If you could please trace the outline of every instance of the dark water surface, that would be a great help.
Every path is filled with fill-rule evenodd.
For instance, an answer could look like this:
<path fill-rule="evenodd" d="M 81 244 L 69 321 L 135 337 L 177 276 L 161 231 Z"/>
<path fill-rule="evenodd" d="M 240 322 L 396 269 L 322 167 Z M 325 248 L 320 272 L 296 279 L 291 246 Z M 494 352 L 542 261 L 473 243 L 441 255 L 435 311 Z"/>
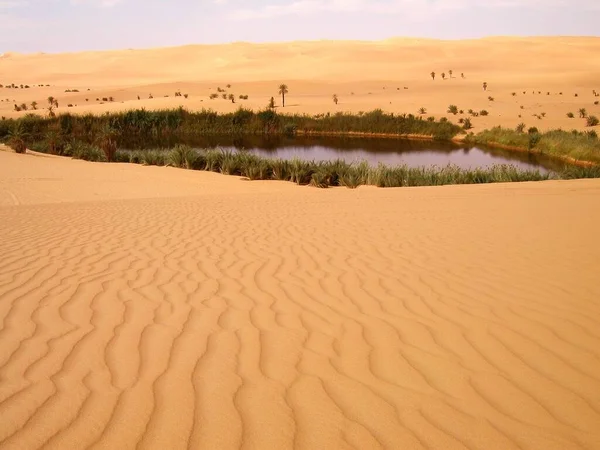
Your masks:
<path fill-rule="evenodd" d="M 356 162 L 365 161 L 374 166 L 381 163 L 391 166 L 398 165 L 406 165 L 410 167 L 427 166 L 444 166 L 451 164 L 464 168 L 488 167 L 497 164 L 509 164 L 524 169 L 536 169 L 542 172 L 558 169 L 561 164 L 548 158 L 524 152 L 517 152 L 481 147 L 476 147 L 446 142 L 410 140 L 391 138 L 374 138 L 310 137 L 252 136 L 235 137 L 229 136 L 198 136 L 190 138 L 162 138 L 154 141 L 132 142 L 120 142 L 122 147 L 132 149 L 169 148 L 181 142 L 196 148 L 219 148 L 232 151 L 246 151 L 265 157 L 287 159 L 299 158 L 306 160 L 323 161 L 341 159 L 347 162 Z"/>

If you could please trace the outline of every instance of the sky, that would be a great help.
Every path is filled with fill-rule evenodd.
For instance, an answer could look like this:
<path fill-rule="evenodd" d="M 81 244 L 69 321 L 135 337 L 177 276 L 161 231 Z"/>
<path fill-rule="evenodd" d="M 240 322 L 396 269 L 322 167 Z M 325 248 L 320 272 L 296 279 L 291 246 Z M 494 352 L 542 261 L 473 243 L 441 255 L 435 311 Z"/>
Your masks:
<path fill-rule="evenodd" d="M 596 36 L 600 34 L 600 0 L 100 0 L 0 0 L 0 52 L 68 52 L 90 50 L 161 47 L 190 44 L 209 44 L 241 41 L 256 42 L 333 39 L 362 40 L 376 40 L 394 37 L 417 37 L 455 39 L 512 35 L 527 36 L 550 35 L 575 35 Z"/>

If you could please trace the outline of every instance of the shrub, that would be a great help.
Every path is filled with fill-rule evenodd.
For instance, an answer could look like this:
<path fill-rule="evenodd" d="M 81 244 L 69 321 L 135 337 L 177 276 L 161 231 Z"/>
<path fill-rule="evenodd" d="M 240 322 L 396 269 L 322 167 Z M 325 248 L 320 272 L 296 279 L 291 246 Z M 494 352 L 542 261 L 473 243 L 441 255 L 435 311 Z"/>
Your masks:
<path fill-rule="evenodd" d="M 299 185 L 306 184 L 310 181 L 312 173 L 311 165 L 309 162 L 295 158 L 290 161 L 290 169 L 291 181 Z"/>
<path fill-rule="evenodd" d="M 465 118 L 464 121 L 463 128 L 466 130 L 468 130 L 472 128 L 472 124 L 470 118 Z"/>
<path fill-rule="evenodd" d="M 26 153 L 26 144 L 25 140 L 27 139 L 28 135 L 21 123 L 17 123 L 8 133 L 8 143 L 9 147 L 13 149 L 17 153 Z"/>
<path fill-rule="evenodd" d="M 141 156 L 140 161 L 142 164 L 147 165 L 164 166 L 166 162 L 168 155 L 165 151 L 157 150 L 147 150 L 141 152 Z"/>
<path fill-rule="evenodd" d="M 487 110 L 482 110 L 478 113 L 482 116 L 488 116 L 489 114 Z"/>
<path fill-rule="evenodd" d="M 447 112 L 455 115 L 458 114 L 458 107 L 455 105 L 449 105 Z"/>
<path fill-rule="evenodd" d="M 539 133 L 538 129 L 535 127 L 530 127 L 528 130 L 528 134 L 535 134 Z"/>
<path fill-rule="evenodd" d="M 70 148 L 66 151 L 71 154 L 74 159 L 80 159 L 88 161 L 99 162 L 106 162 L 107 160 L 105 153 L 98 147 L 81 141 L 75 141 L 70 144 Z"/>
<path fill-rule="evenodd" d="M 495 100 L 493 97 L 489 96 L 488 99 L 491 103 L 492 102 Z"/>
<path fill-rule="evenodd" d="M 595 116 L 594 115 L 590 115 L 589 117 L 588 115 L 586 122 L 586 126 L 591 127 L 596 126 L 600 123 L 599 119 Z"/>
<path fill-rule="evenodd" d="M 319 188 L 328 188 L 330 184 L 330 180 L 329 175 L 325 170 L 321 170 L 317 169 L 311 176 L 310 185 Z"/>
<path fill-rule="evenodd" d="M 168 154 L 166 160 L 173 166 L 181 168 L 192 169 L 198 157 L 196 151 L 189 146 L 180 144 L 174 147 Z"/>
<path fill-rule="evenodd" d="M 567 115 L 568 118 L 574 118 L 574 114 L 572 112 L 568 112 Z"/>
<path fill-rule="evenodd" d="M 250 180 L 268 180 L 271 176 L 271 172 L 270 161 L 253 155 L 248 154 L 246 158 L 243 159 L 241 174 L 246 177 Z"/>
<path fill-rule="evenodd" d="M 287 181 L 291 180 L 291 165 L 289 161 L 280 159 L 275 159 L 277 160 L 272 161 L 271 165 L 272 169 L 272 177 L 276 180 Z"/>
<path fill-rule="evenodd" d="M 525 123 L 519 123 L 515 129 L 518 133 L 523 133 L 526 127 Z"/>

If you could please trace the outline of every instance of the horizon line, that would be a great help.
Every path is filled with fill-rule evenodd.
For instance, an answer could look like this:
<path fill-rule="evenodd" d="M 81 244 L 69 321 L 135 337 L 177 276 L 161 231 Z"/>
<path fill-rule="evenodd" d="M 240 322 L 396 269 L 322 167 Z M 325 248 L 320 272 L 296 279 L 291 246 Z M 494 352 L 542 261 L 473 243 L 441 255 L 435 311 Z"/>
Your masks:
<path fill-rule="evenodd" d="M 562 35 L 492 35 L 468 38 L 436 38 L 412 36 L 392 36 L 380 39 L 302 39 L 278 41 L 226 41 L 218 43 L 191 43 L 175 45 L 140 47 L 111 48 L 68 51 L 44 52 L 43 51 L 21 52 L 8 50 L 0 53 L 0 58 L 5 58 L 6 56 L 19 55 L 27 56 L 34 55 L 50 55 L 69 54 L 92 53 L 110 52 L 119 51 L 141 51 L 176 48 L 187 47 L 212 47 L 230 45 L 269 45 L 299 43 L 318 43 L 322 42 L 341 43 L 379 43 L 392 40 L 403 40 L 432 41 L 443 42 L 478 41 L 492 39 L 535 39 L 544 38 L 548 39 L 563 38 L 600 39 L 600 36 L 588 35 Z"/>

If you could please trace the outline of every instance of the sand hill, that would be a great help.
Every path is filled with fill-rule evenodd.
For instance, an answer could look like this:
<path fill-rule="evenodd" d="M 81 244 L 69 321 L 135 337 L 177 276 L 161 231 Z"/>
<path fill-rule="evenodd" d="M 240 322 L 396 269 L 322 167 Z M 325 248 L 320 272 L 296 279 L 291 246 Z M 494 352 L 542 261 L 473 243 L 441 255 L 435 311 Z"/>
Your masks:
<path fill-rule="evenodd" d="M 8 53 L 0 61 L 1 84 L 50 85 L 50 87 L 0 90 L 0 113 L 6 116 L 27 114 L 14 112 L 13 105 L 36 101 L 42 108 L 50 94 L 59 100 L 60 111 L 101 113 L 108 110 L 165 108 L 183 106 L 192 109 L 208 108 L 219 111 L 232 111 L 242 106 L 255 109 L 264 108 L 271 96 L 277 97 L 277 86 L 284 81 L 290 89 L 287 107 L 281 111 L 314 113 L 344 111 L 358 112 L 378 108 L 399 113 L 416 113 L 421 106 L 427 109 L 427 115 L 444 116 L 450 103 L 465 111 L 487 109 L 491 115 L 474 120 L 475 130 L 495 125 L 513 126 L 521 122 L 543 129 L 562 127 L 582 129 L 585 122 L 566 118 L 566 114 L 583 108 L 600 116 L 600 106 L 594 104 L 593 90 L 600 91 L 600 38 L 585 37 L 513 38 L 505 37 L 460 41 L 447 41 L 416 39 L 393 39 L 375 42 L 342 42 L 330 41 L 265 44 L 236 43 L 221 45 L 201 45 L 141 50 L 24 55 Z M 236 96 L 236 103 L 221 99 L 209 100 L 219 87 Z M 177 90 L 189 95 L 188 99 L 173 96 Z M 332 94 L 337 94 L 340 100 L 337 106 L 332 101 Z M 484 81 L 489 85 L 488 92 L 481 89 Z M 437 75 L 434 82 L 429 75 L 433 70 Z M 238 95 L 249 95 L 248 100 L 240 100 Z M 113 104 L 101 100 L 114 97 Z M 533 117 L 545 113 L 543 120 Z"/>
<path fill-rule="evenodd" d="M 429 188 L 319 190 L 283 182 L 250 182 L 217 174 L 161 167 L 92 163 L 61 158 L 0 153 L 0 449 L 122 449 L 292 449 L 600 449 L 600 296 L 599 185 L 598 180 Z"/>
<path fill-rule="evenodd" d="M 600 450 L 600 209 L 600 180 L 386 189 L 372 187 L 319 189 L 274 181 L 246 181 L 214 173 L 138 165 L 94 163 L 31 153 L 18 155 L 0 147 L 0 449 L 253 449 Z M 582 107 L 600 116 L 591 91 L 600 91 L 600 38 L 497 38 L 458 42 L 398 39 L 381 42 L 320 42 L 259 45 L 239 44 L 131 51 L 43 55 L 5 54 L 0 61 L 1 83 L 30 84 L 30 89 L 2 89 L 2 115 L 16 116 L 11 101 L 44 103 L 49 94 L 58 98 L 61 111 L 100 113 L 107 110 L 185 106 L 230 111 L 241 105 L 262 108 L 284 80 L 290 87 L 289 112 L 359 111 L 377 108 L 408 113 L 422 106 L 440 117 L 451 102 L 465 109 L 488 109 L 491 116 L 475 118 L 476 127 L 523 122 L 540 127 L 583 128 L 583 121 L 564 116 Z M 208 100 L 217 87 L 250 97 L 247 101 Z M 454 77 L 443 82 L 438 76 L 451 68 Z M 531 113 L 545 111 L 545 119 L 532 118 Z M 334 92 L 341 97 L 337 107 L 330 99 Z M 178 88 L 190 98 L 172 97 Z M 112 95 L 116 102 L 95 101 Z"/>

